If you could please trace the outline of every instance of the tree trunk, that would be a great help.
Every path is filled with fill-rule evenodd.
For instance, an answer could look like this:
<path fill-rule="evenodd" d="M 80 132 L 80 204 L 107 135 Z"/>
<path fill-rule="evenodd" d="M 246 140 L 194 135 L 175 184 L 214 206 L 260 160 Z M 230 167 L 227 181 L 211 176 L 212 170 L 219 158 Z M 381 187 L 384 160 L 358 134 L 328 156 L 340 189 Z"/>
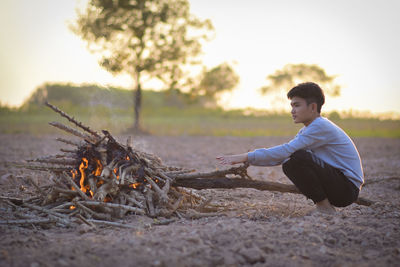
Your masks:
<path fill-rule="evenodd" d="M 140 72 L 137 72 L 136 75 L 136 89 L 134 92 L 134 113 L 135 111 L 134 118 L 134 124 L 133 128 L 134 132 L 139 132 L 141 131 L 140 114 L 141 110 L 142 96 L 140 78 Z"/>

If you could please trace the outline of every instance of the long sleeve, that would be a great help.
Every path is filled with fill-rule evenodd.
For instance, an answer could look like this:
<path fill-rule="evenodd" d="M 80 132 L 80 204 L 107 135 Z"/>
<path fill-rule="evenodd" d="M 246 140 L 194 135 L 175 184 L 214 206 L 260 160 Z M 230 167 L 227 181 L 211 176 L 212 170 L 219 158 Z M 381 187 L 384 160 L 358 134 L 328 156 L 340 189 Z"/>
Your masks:
<path fill-rule="evenodd" d="M 313 122 L 307 127 L 302 128 L 296 136 L 292 140 L 287 143 L 273 147 L 269 148 L 260 148 L 248 153 L 248 160 L 251 165 L 260 166 L 273 166 L 282 164 L 285 160 L 289 158 L 291 154 L 298 150 L 303 149 L 308 149 L 311 147 L 321 146 L 325 144 L 329 139 L 325 129 L 325 134 L 323 128 L 321 128 L 319 124 Z"/>

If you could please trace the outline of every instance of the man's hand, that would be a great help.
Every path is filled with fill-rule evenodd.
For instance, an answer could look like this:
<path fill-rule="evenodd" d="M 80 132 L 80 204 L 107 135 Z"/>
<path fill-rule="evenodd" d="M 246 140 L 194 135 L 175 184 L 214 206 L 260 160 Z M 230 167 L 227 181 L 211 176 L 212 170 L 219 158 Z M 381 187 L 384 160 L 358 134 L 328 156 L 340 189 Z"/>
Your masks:
<path fill-rule="evenodd" d="M 227 165 L 233 165 L 235 164 L 247 162 L 248 158 L 247 153 L 242 153 L 244 154 L 230 155 L 225 155 L 216 157 L 216 159 L 218 159 L 220 163 L 220 164 Z"/>

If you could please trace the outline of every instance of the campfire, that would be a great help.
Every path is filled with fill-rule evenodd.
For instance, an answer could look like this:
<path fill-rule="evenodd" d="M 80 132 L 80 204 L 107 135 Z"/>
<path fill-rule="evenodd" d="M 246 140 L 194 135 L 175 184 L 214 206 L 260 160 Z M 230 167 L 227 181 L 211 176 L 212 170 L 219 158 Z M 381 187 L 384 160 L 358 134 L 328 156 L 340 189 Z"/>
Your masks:
<path fill-rule="evenodd" d="M 37 213 L 35 218 L 31 219 L 10 221 L 9 224 L 31 224 L 56 223 L 63 226 L 69 226 L 82 223 L 92 226 L 96 224 L 102 224 L 126 227 L 135 227 L 118 221 L 128 214 L 144 215 L 153 218 L 164 218 L 163 222 L 169 222 L 175 218 L 218 215 L 218 206 L 211 204 L 211 199 L 206 199 L 191 189 L 224 188 L 251 188 L 281 192 L 300 193 L 294 185 L 252 180 L 247 173 L 248 164 L 223 170 L 201 173 L 178 167 L 165 166 L 160 158 L 152 154 L 135 149 L 130 138 L 123 144 L 119 143 L 106 129 L 99 133 L 91 129 L 51 104 L 45 104 L 73 124 L 75 129 L 59 122 L 52 122 L 48 124 L 79 138 L 79 142 L 70 139 L 56 138 L 60 142 L 69 147 L 60 149 L 61 154 L 46 156 L 28 161 L 20 166 L 27 169 L 50 172 L 52 176 L 49 185 L 39 186 L 32 181 L 39 194 L 28 199 L 21 199 L 6 197 L 0 197 L 16 208 L 26 208 Z M 357 203 L 364 205 L 370 205 L 371 201 L 359 198 Z"/>

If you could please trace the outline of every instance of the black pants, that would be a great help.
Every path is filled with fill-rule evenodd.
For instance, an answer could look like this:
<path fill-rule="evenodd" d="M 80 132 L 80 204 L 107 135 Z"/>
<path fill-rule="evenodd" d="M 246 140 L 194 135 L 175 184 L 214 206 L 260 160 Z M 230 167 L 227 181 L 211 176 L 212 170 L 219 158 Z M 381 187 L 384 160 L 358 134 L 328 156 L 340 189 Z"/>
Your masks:
<path fill-rule="evenodd" d="M 358 199 L 359 190 L 340 170 L 333 167 L 323 161 L 310 152 L 303 150 L 299 150 L 292 154 L 289 160 L 282 165 L 283 171 L 286 175 L 300 191 L 303 194 L 308 198 L 312 199 L 316 203 L 321 201 L 327 198 L 332 205 L 338 207 L 346 207 Z"/>

